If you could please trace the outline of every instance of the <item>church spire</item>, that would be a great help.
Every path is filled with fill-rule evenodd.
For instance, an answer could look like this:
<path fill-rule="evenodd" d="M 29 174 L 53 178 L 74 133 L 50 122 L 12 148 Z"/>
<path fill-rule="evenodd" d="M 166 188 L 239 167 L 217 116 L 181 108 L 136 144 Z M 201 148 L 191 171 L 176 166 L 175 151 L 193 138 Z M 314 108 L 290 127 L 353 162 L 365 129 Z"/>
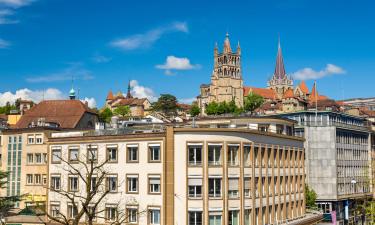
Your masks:
<path fill-rule="evenodd" d="M 224 48 L 223 52 L 226 53 L 230 53 L 232 52 L 230 43 L 229 39 L 229 35 L 227 31 L 226 36 L 224 43 Z"/>
<path fill-rule="evenodd" d="M 283 59 L 281 47 L 280 40 L 280 38 L 279 37 L 278 44 L 278 51 L 276 61 L 276 63 L 274 75 L 275 76 L 280 79 L 283 79 L 286 75 Z"/>
<path fill-rule="evenodd" d="M 133 98 L 133 96 L 131 94 L 131 90 L 130 79 L 128 83 L 128 88 L 126 98 Z"/>
<path fill-rule="evenodd" d="M 241 50 L 240 43 L 238 40 L 237 49 L 237 53 L 240 54 L 241 54 Z"/>

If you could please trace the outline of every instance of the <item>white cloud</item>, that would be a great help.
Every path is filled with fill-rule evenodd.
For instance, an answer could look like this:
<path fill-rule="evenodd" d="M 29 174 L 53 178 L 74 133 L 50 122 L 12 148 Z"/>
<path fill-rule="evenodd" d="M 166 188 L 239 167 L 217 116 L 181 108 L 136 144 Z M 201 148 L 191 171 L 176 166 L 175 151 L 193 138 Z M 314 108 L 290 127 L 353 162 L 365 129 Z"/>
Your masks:
<path fill-rule="evenodd" d="M 188 31 L 188 27 L 186 23 L 184 22 L 175 22 L 166 26 L 153 29 L 141 34 L 137 34 L 129 36 L 128 37 L 115 40 L 110 43 L 111 46 L 114 47 L 124 50 L 132 50 L 140 48 L 145 48 L 149 47 L 163 36 L 164 34 L 172 32 L 182 32 L 187 33 Z"/>
<path fill-rule="evenodd" d="M 112 59 L 108 57 L 102 56 L 104 55 L 96 54 L 92 57 L 92 60 L 97 63 L 106 63 L 111 61 Z"/>
<path fill-rule="evenodd" d="M 197 99 L 193 97 L 194 98 L 188 98 L 178 99 L 178 102 L 181 103 L 187 104 L 191 104 L 195 101 L 197 100 Z"/>
<path fill-rule="evenodd" d="M 134 97 L 142 98 L 146 98 L 150 101 L 152 102 L 157 101 L 158 98 L 153 90 L 150 88 L 139 85 L 138 81 L 136 80 L 131 80 L 130 84 L 131 88 L 132 88 L 131 93 Z"/>
<path fill-rule="evenodd" d="M 346 72 L 344 69 L 338 66 L 331 64 L 327 64 L 325 68 L 319 71 L 316 71 L 311 68 L 306 68 L 299 70 L 292 74 L 293 78 L 299 80 L 319 79 L 327 76 L 339 74 L 345 74 Z"/>
<path fill-rule="evenodd" d="M 90 98 L 86 97 L 80 101 L 84 102 L 83 103 L 87 102 L 89 107 L 91 108 L 95 108 L 97 105 L 95 98 Z"/>
<path fill-rule="evenodd" d="M 0 0 L 0 5 L 5 6 L 13 7 L 16 8 L 28 5 L 36 0 Z"/>
<path fill-rule="evenodd" d="M 8 48 L 10 45 L 10 43 L 9 42 L 4 40 L 5 39 L 0 39 L 0 49 Z"/>
<path fill-rule="evenodd" d="M 14 24 L 19 22 L 18 20 L 14 20 L 9 18 L 10 16 L 14 15 L 15 12 L 13 10 L 7 9 L 3 9 L 1 10 L 0 11 L 0 24 Z"/>
<path fill-rule="evenodd" d="M 65 98 L 61 91 L 57 89 L 53 88 L 49 88 L 45 90 L 31 90 L 26 88 L 18 90 L 14 93 L 7 91 L 9 92 L 0 93 L 0 106 L 4 106 L 7 102 L 13 103 L 17 100 L 16 99 L 20 98 L 24 100 L 30 100 L 35 102 L 39 102 L 44 99 L 46 100 L 53 99 L 63 99 Z"/>
<path fill-rule="evenodd" d="M 168 75 L 173 75 L 172 69 L 173 70 L 188 70 L 195 69 L 201 67 L 198 65 L 193 65 L 191 64 L 189 59 L 185 57 L 184 58 L 180 58 L 173 56 L 168 56 L 165 63 L 161 65 L 156 65 L 156 68 L 165 70 L 165 74 Z"/>
<path fill-rule="evenodd" d="M 27 82 L 34 83 L 40 83 L 55 82 L 72 80 L 72 78 L 75 80 L 89 80 L 94 79 L 94 77 L 90 71 L 83 68 L 78 64 L 75 64 L 61 71 L 55 73 L 37 76 L 32 75 L 27 78 L 26 79 Z"/>

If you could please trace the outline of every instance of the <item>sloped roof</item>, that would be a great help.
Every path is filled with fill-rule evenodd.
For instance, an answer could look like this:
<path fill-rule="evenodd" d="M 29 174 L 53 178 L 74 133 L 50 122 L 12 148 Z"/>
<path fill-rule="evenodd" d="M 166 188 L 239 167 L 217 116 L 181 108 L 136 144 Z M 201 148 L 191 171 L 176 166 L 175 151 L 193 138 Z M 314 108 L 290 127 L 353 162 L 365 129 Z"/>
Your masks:
<path fill-rule="evenodd" d="M 106 100 L 113 100 L 114 98 L 114 96 L 111 90 L 110 92 L 109 90 Z"/>
<path fill-rule="evenodd" d="M 286 90 L 283 96 L 283 98 L 291 98 L 295 97 L 292 89 L 288 89 L 287 92 Z"/>
<path fill-rule="evenodd" d="M 276 64 L 275 68 L 274 75 L 275 76 L 280 79 L 284 78 L 286 75 L 285 68 L 283 60 L 282 52 L 281 47 L 279 42 L 278 49 L 278 51 L 276 59 Z"/>
<path fill-rule="evenodd" d="M 309 93 L 308 87 L 307 86 L 305 82 L 305 81 L 302 80 L 299 85 L 300 90 L 305 94 Z"/>
<path fill-rule="evenodd" d="M 276 94 L 274 90 L 266 88 L 247 87 L 244 87 L 244 96 L 246 96 L 251 92 L 252 92 L 261 96 L 264 98 L 269 99 L 274 99 L 276 98 Z"/>
<path fill-rule="evenodd" d="M 124 98 L 114 104 L 114 106 L 135 106 L 133 105 L 139 106 L 143 106 L 143 104 L 146 100 L 146 98 L 140 98 L 142 99 L 136 98 Z"/>
<path fill-rule="evenodd" d="M 46 122 L 51 122 L 59 124 L 59 128 L 75 128 L 82 117 L 86 113 L 97 114 L 86 105 L 79 100 L 46 100 L 35 105 L 29 110 L 25 112 L 25 113 L 18 122 L 15 127 L 20 128 L 28 128 L 32 122 L 36 123 L 40 118 L 44 118 Z"/>

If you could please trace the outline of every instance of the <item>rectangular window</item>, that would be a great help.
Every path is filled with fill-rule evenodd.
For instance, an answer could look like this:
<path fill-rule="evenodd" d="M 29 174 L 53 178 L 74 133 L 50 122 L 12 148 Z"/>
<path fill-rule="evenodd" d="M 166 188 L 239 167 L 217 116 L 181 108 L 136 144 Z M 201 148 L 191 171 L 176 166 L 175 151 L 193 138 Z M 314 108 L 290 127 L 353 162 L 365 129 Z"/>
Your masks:
<path fill-rule="evenodd" d="M 47 176 L 48 175 L 44 174 L 43 173 L 42 178 L 43 185 L 46 185 L 47 183 Z"/>
<path fill-rule="evenodd" d="M 243 152 L 244 156 L 243 154 L 244 160 L 243 158 L 244 166 L 250 167 L 248 166 L 251 166 L 251 146 L 249 145 L 244 145 L 243 148 Z"/>
<path fill-rule="evenodd" d="M 35 180 L 35 184 L 37 185 L 41 185 L 42 183 L 41 175 L 39 174 L 35 174 L 34 176 Z"/>
<path fill-rule="evenodd" d="M 27 163 L 29 164 L 33 164 L 33 154 L 29 153 L 27 155 Z"/>
<path fill-rule="evenodd" d="M 96 176 L 92 176 L 90 182 L 90 191 L 92 191 L 96 190 L 97 186 L 97 183 L 98 181 Z"/>
<path fill-rule="evenodd" d="M 43 142 L 43 135 L 42 134 L 38 134 L 35 136 L 36 144 L 42 144 Z"/>
<path fill-rule="evenodd" d="M 239 196 L 239 179 L 237 178 L 229 178 L 228 181 L 228 192 L 229 198 L 238 198 Z"/>
<path fill-rule="evenodd" d="M 222 164 L 221 155 L 222 146 L 220 145 L 208 145 L 208 164 L 212 166 L 217 166 Z"/>
<path fill-rule="evenodd" d="M 28 140 L 28 144 L 34 144 L 35 142 L 35 136 L 33 135 L 28 135 L 27 140 Z"/>
<path fill-rule="evenodd" d="M 189 212 L 188 215 L 188 225 L 202 225 L 203 223 L 203 219 L 202 212 L 198 211 L 192 211 L 194 212 Z"/>
<path fill-rule="evenodd" d="M 209 218 L 209 225 L 222 225 L 222 217 L 221 213 L 210 213 Z"/>
<path fill-rule="evenodd" d="M 55 176 L 51 176 L 51 189 L 54 190 L 60 190 L 61 182 L 61 177 L 59 176 L 53 175 Z"/>
<path fill-rule="evenodd" d="M 97 162 L 98 158 L 98 151 L 97 146 L 95 146 L 89 145 L 87 148 L 87 161 L 88 163 L 93 162 Z"/>
<path fill-rule="evenodd" d="M 107 190 L 109 190 L 111 192 L 117 192 L 117 176 L 115 175 L 111 175 L 105 179 L 107 179 Z"/>
<path fill-rule="evenodd" d="M 128 222 L 132 224 L 136 224 L 138 221 L 138 209 L 136 208 L 127 208 L 127 214 Z"/>
<path fill-rule="evenodd" d="M 117 206 L 106 206 L 105 213 L 105 219 L 108 221 L 116 221 L 117 219 Z"/>
<path fill-rule="evenodd" d="M 48 160 L 47 157 L 47 153 L 43 153 L 42 157 L 43 155 L 42 159 L 44 164 L 47 164 Z"/>
<path fill-rule="evenodd" d="M 68 179 L 69 187 L 69 191 L 78 191 L 79 187 L 79 185 L 78 176 L 70 176 Z"/>
<path fill-rule="evenodd" d="M 157 194 L 161 192 L 161 186 L 160 177 L 149 177 L 149 192 L 152 193 L 157 193 Z"/>
<path fill-rule="evenodd" d="M 117 162 L 117 146 L 107 146 L 107 158 L 108 162 Z"/>
<path fill-rule="evenodd" d="M 136 175 L 128 175 L 127 178 L 127 191 L 130 193 L 137 193 L 138 191 L 138 176 Z"/>
<path fill-rule="evenodd" d="M 41 164 L 42 162 L 42 154 L 40 153 L 36 153 L 35 156 L 35 161 L 37 164 Z"/>
<path fill-rule="evenodd" d="M 52 217 L 57 218 L 61 216 L 60 211 L 60 204 L 55 203 L 51 203 L 50 206 L 50 212 L 52 216 Z"/>
<path fill-rule="evenodd" d="M 78 210 L 76 206 L 72 204 L 68 204 L 67 210 L 68 212 L 68 218 L 70 219 L 74 219 L 78 213 Z"/>
<path fill-rule="evenodd" d="M 239 145 L 229 145 L 228 148 L 228 166 L 238 166 L 239 164 L 238 156 Z"/>
<path fill-rule="evenodd" d="M 209 197 L 221 197 L 221 183 L 222 179 L 220 178 L 209 178 L 209 182 L 208 186 L 209 192 Z"/>
<path fill-rule="evenodd" d="M 231 210 L 230 212 L 229 210 L 228 217 L 228 225 L 239 225 L 239 211 L 237 210 Z"/>
<path fill-rule="evenodd" d="M 77 162 L 78 160 L 79 154 L 78 156 L 79 152 L 79 149 L 77 148 L 69 148 L 69 161 L 72 162 Z"/>
<path fill-rule="evenodd" d="M 52 148 L 52 160 L 51 158 L 52 163 L 60 163 L 61 161 L 61 148 Z"/>
<path fill-rule="evenodd" d="M 161 160 L 161 156 L 160 145 L 149 145 L 149 156 L 150 162 L 160 162 Z"/>
<path fill-rule="evenodd" d="M 88 206 L 88 210 L 89 214 L 86 215 L 87 219 L 88 219 L 87 215 L 93 216 L 92 219 L 93 221 L 96 220 L 97 216 L 97 212 L 95 208 L 93 207 L 95 206 Z"/>
<path fill-rule="evenodd" d="M 244 196 L 247 197 L 251 197 L 251 178 L 249 177 L 245 177 L 244 180 Z"/>
<path fill-rule="evenodd" d="M 249 209 L 245 209 L 244 212 L 244 225 L 250 225 L 251 223 L 251 218 L 252 218 L 251 214 L 251 210 Z"/>
<path fill-rule="evenodd" d="M 188 148 L 188 162 L 190 166 L 198 166 L 202 164 L 202 146 L 200 145 L 189 145 Z"/>
<path fill-rule="evenodd" d="M 192 198 L 198 198 L 202 197 L 202 178 L 189 178 L 188 181 L 189 197 Z"/>
<path fill-rule="evenodd" d="M 160 209 L 150 209 L 149 208 L 148 213 L 149 224 L 158 225 L 160 224 Z"/>
<path fill-rule="evenodd" d="M 138 162 L 138 146 L 136 145 L 128 145 L 127 148 L 127 161 L 130 162 Z"/>
<path fill-rule="evenodd" d="M 26 177 L 26 182 L 28 185 L 32 185 L 33 183 L 33 175 L 31 174 L 27 174 Z"/>

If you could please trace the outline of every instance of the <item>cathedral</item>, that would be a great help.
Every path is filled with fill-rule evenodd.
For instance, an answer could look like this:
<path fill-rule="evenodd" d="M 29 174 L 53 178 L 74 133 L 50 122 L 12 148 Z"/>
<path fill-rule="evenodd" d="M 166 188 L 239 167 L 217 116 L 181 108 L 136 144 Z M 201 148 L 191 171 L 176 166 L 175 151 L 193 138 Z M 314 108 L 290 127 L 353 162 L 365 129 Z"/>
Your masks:
<path fill-rule="evenodd" d="M 241 65 L 241 49 L 239 41 L 235 52 L 232 51 L 228 33 L 225 38 L 222 52 L 220 53 L 216 42 L 214 50 L 214 66 L 210 84 L 202 84 L 200 87 L 200 94 L 197 98 L 197 103 L 201 110 L 202 115 L 205 115 L 205 110 L 208 104 L 212 102 L 227 102 L 234 101 L 238 107 L 243 107 L 244 98 L 250 93 L 254 93 L 262 96 L 267 102 L 259 109 L 261 113 L 275 113 L 305 110 L 314 102 L 328 100 L 328 98 L 317 93 L 315 83 L 310 93 L 304 81 L 301 81 L 298 86 L 294 86 L 293 78 L 286 73 L 281 47 L 279 40 L 275 69 L 273 75 L 270 80 L 268 80 L 266 88 L 250 87 L 243 86 L 243 79 Z"/>

